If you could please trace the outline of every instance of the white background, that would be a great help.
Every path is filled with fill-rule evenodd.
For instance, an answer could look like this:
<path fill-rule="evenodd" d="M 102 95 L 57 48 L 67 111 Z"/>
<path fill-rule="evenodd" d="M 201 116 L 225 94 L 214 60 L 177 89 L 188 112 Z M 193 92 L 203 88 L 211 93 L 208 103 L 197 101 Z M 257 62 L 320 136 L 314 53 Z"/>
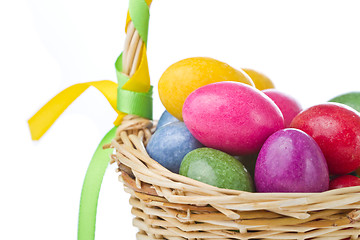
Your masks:
<path fill-rule="evenodd" d="M 0 8 L 0 107 L 0 139 L 1 143 L 0 178 L 0 239 L 76 239 L 78 206 L 82 183 L 87 166 L 96 147 L 102 137 L 111 127 L 116 115 L 101 94 L 91 88 L 72 104 L 39 142 L 31 142 L 26 121 L 48 100 L 66 87 L 76 83 L 106 79 L 115 80 L 114 62 L 122 50 L 125 36 L 124 27 L 128 4 L 127 0 L 104 0 L 100 1 L 84 0 L 19 0 L 15 1 L 1 1 Z M 150 73 L 154 87 L 162 73 L 170 64 L 183 58 L 195 56 L 209 56 L 228 63 L 236 68 L 247 67 L 262 71 L 274 81 L 278 89 L 293 95 L 306 107 L 326 101 L 339 94 L 360 89 L 360 37 L 359 32 L 360 20 L 358 0 L 339 1 L 325 0 L 296 0 L 154 0 L 152 7 L 148 51 Z M 128 195 L 124 193 L 114 170 L 114 166 L 110 166 L 104 179 L 99 201 L 96 239 L 135 239 L 136 230 L 132 226 Z M 154 95 L 155 119 L 164 110 L 155 91 Z"/>

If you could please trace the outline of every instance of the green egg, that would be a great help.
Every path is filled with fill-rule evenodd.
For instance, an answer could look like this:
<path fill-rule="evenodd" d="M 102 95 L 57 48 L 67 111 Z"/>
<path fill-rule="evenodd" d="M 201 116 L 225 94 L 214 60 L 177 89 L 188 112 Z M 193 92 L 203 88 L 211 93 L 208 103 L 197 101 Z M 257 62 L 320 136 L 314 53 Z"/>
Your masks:
<path fill-rule="evenodd" d="M 233 157 L 221 151 L 209 148 L 199 148 L 188 153 L 184 158 L 180 167 L 180 174 L 187 177 L 221 188 L 238 190 L 252 192 L 254 191 L 253 181 L 250 175 L 242 163 L 241 163 Z"/>
<path fill-rule="evenodd" d="M 351 107 L 357 111 L 360 112 L 360 92 L 350 92 L 336 97 L 328 101 L 331 102 L 335 102 L 344 104 Z"/>

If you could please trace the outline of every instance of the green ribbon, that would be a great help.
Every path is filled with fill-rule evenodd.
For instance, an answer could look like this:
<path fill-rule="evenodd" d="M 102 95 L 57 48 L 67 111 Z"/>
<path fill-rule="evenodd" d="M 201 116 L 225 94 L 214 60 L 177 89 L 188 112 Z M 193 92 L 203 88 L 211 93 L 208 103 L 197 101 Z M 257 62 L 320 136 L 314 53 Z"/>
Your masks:
<path fill-rule="evenodd" d="M 148 31 L 150 14 L 149 7 L 145 1 L 146 0 L 130 0 L 129 3 L 129 13 L 132 21 L 136 30 L 138 31 L 139 35 L 146 45 L 147 45 L 148 35 Z"/>
<path fill-rule="evenodd" d="M 83 185 L 80 202 L 78 229 L 78 240 L 91 240 L 95 239 L 96 214 L 99 194 L 104 174 L 109 163 L 109 155 L 112 150 L 103 150 L 102 147 L 105 143 L 108 143 L 115 137 L 116 127 L 115 127 L 109 131 L 101 141 L 94 154 L 87 170 Z M 122 74 L 122 70 L 123 66 L 122 61 L 122 53 L 115 63 L 116 72 L 118 80 L 117 108 L 120 112 L 137 115 L 145 118 L 152 119 L 152 85 L 149 90 L 147 93 L 129 91 L 122 88 L 129 79 L 126 75 Z M 145 1 L 146 0 L 129 0 L 129 13 L 132 21 L 141 38 L 144 42 L 145 46 L 147 45 L 149 20 L 149 7 Z"/>
<path fill-rule="evenodd" d="M 122 88 L 129 79 L 129 77 L 123 74 L 123 70 L 122 53 L 116 61 L 115 65 L 118 82 L 117 109 L 122 112 L 139 116 L 149 119 L 152 119 L 153 112 L 152 85 L 149 90 L 149 91 L 145 93 L 126 90 Z M 145 45 L 147 45 L 148 33 L 149 20 L 150 16 L 149 7 L 145 0 L 129 0 L 129 11 L 130 17 L 133 23 L 135 28 L 138 32 Z M 148 86 L 141 86 L 141 88 L 146 88 L 147 90 Z M 136 84 L 141 84 L 140 82 Z"/>
<path fill-rule="evenodd" d="M 80 205 L 79 209 L 78 230 L 78 240 L 92 240 L 95 238 L 95 234 L 96 214 L 97 210 L 98 198 L 101 186 L 106 169 L 109 163 L 109 156 L 112 152 L 113 149 L 109 149 L 105 150 L 101 147 L 105 144 L 110 142 L 114 138 L 117 127 L 114 127 L 104 136 L 96 150 L 88 167 L 84 181 L 81 194 Z"/>
<path fill-rule="evenodd" d="M 122 112 L 139 116 L 149 119 L 152 119 L 153 113 L 153 100 L 152 96 L 153 92 L 153 87 L 151 86 L 149 91 L 145 93 L 139 92 L 129 91 L 121 88 L 130 78 L 122 73 L 123 66 L 122 61 L 122 53 L 118 58 L 115 64 L 116 71 L 118 82 L 117 108 L 121 112 Z"/>
<path fill-rule="evenodd" d="M 148 93 L 141 93 L 124 90 L 120 88 L 118 88 L 118 100 L 119 98 L 117 105 L 118 109 L 122 112 L 129 113 L 135 115 L 142 116 L 148 119 L 152 119 L 152 96 L 151 98 L 153 88 L 151 87 Z"/>

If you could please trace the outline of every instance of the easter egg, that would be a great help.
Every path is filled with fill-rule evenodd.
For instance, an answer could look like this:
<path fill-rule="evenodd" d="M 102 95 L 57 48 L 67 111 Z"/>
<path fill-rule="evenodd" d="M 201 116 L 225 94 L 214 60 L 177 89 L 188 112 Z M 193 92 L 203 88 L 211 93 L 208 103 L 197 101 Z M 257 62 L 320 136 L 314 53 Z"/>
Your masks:
<path fill-rule="evenodd" d="M 182 109 L 185 100 L 190 93 L 202 86 L 212 83 L 226 81 L 235 81 L 244 83 L 254 87 L 253 83 L 248 75 L 241 70 L 237 70 L 225 63 L 211 58 L 198 57 L 196 58 L 188 58 L 171 65 L 162 75 L 158 84 L 159 95 L 161 101 L 169 113 L 180 120 L 182 120 Z"/>
<path fill-rule="evenodd" d="M 280 129 L 284 128 L 284 121 L 281 112 L 274 102 L 263 93 L 255 88 L 242 83 L 230 82 L 223 82 L 206 85 L 200 88 L 191 93 L 185 102 L 183 110 L 184 122 L 194 137 L 207 147 L 217 149 L 233 155 L 243 155 L 252 154 L 258 152 L 265 141 L 270 135 Z"/>
<path fill-rule="evenodd" d="M 195 149 L 204 146 L 193 137 L 183 122 L 175 122 L 166 125 L 160 128 L 154 133 L 146 147 L 146 149 L 150 157 L 172 172 L 177 173 L 179 172 L 180 165 L 182 160 L 186 154 Z"/>
<path fill-rule="evenodd" d="M 347 175 L 342 175 L 344 176 L 340 176 L 330 181 L 330 189 L 336 189 L 340 188 L 356 186 L 360 186 L 360 178 L 356 177 L 357 176 Z"/>
<path fill-rule="evenodd" d="M 223 152 L 209 148 L 199 148 L 188 153 L 184 158 L 181 164 L 180 171 L 181 175 L 221 188 L 239 190 L 252 192 L 254 189 L 252 179 L 244 166 L 237 160 L 233 157 Z"/>
<path fill-rule="evenodd" d="M 158 122 L 156 130 L 157 129 L 158 129 L 163 126 L 173 122 L 178 122 L 179 120 L 173 116 L 168 112 L 165 110 L 162 114 Z"/>
<path fill-rule="evenodd" d="M 272 81 L 267 76 L 260 72 L 256 71 L 252 69 L 245 68 L 242 70 L 246 73 L 247 73 L 254 83 L 255 87 L 260 90 L 270 89 L 275 88 L 275 87 Z"/>
<path fill-rule="evenodd" d="M 254 177 L 255 168 L 256 162 L 258 155 L 258 153 L 253 154 L 247 155 L 234 156 L 234 158 L 241 162 L 247 170 L 252 177 Z"/>
<path fill-rule="evenodd" d="M 330 174 L 338 175 L 347 174 L 357 169 L 360 165 L 360 115 L 353 109 L 342 104 L 336 103 L 326 103 L 313 106 L 303 111 L 294 118 L 291 124 L 291 127 L 303 130 L 305 132 L 315 139 L 324 154 L 329 168 Z"/>
<path fill-rule="evenodd" d="M 320 148 L 314 140 L 308 135 L 302 131 L 290 128 L 281 130 L 275 133 L 268 138 L 261 149 L 256 163 L 255 172 L 255 184 L 258 192 L 320 192 L 328 190 L 329 186 L 329 175 L 326 160 Z"/>
<path fill-rule="evenodd" d="M 264 93 L 274 101 L 277 106 L 278 106 L 282 113 L 284 118 L 285 127 L 289 127 L 291 122 L 296 115 L 302 111 L 302 108 L 300 104 L 296 99 L 291 96 L 280 91 L 275 89 L 267 89 L 262 91 Z"/>
<path fill-rule="evenodd" d="M 330 100 L 329 102 L 335 102 L 344 104 L 351 107 L 357 111 L 360 112 L 360 92 L 350 92 L 352 93 L 347 93 L 336 97 Z"/>

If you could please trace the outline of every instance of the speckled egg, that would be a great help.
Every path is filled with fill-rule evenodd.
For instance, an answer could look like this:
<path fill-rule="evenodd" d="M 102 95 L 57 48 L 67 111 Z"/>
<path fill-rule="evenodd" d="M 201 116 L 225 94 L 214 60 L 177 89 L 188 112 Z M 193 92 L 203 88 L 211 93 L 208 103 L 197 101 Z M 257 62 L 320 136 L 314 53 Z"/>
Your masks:
<path fill-rule="evenodd" d="M 360 92 L 352 92 L 344 94 L 343 94 L 336 97 L 328 101 L 330 102 L 334 102 L 341 103 L 353 108 L 354 109 L 359 112 L 360 112 Z"/>
<path fill-rule="evenodd" d="M 180 165 L 182 160 L 186 154 L 195 149 L 203 146 L 199 141 L 194 138 L 187 128 L 183 122 L 175 122 L 166 125 L 158 129 L 151 138 L 146 148 L 148 155 L 166 168 L 175 173 L 179 172 Z"/>
<path fill-rule="evenodd" d="M 268 97 L 272 99 L 282 112 L 284 119 L 285 127 L 289 127 L 291 123 L 295 116 L 301 112 L 302 110 L 301 104 L 294 98 L 291 96 L 285 93 L 275 89 L 267 89 L 262 91 L 264 92 Z"/>
<path fill-rule="evenodd" d="M 246 73 L 247 73 L 254 83 L 255 87 L 260 90 L 268 89 L 272 89 L 275 88 L 274 84 L 270 79 L 269 77 L 258 71 L 252 69 L 246 68 L 245 68 L 242 70 Z"/>
<path fill-rule="evenodd" d="M 184 122 L 194 137 L 207 147 L 217 149 L 233 155 L 241 155 L 252 154 L 258 152 L 265 141 L 272 133 L 284 128 L 284 120 L 281 112 L 274 102 L 263 93 L 255 88 L 242 83 L 230 82 L 222 82 L 207 85 L 192 92 L 186 100 L 184 105 L 183 112 Z"/>
<path fill-rule="evenodd" d="M 179 120 L 173 116 L 167 111 L 165 110 L 162 114 L 158 122 L 156 130 L 157 129 L 159 129 L 161 127 L 170 123 L 177 122 L 179 122 Z"/>
<path fill-rule="evenodd" d="M 360 113 L 344 104 L 336 103 L 331 102 L 331 103 L 318 104 L 306 109 L 296 116 L 291 123 L 291 127 L 299 129 L 305 132 L 313 138 L 320 147 L 327 161 L 330 174 L 337 175 L 342 175 L 350 173 L 360 167 Z"/>
<path fill-rule="evenodd" d="M 360 186 L 360 178 L 357 177 L 352 175 L 343 175 L 335 178 L 330 181 L 330 189 L 336 189 L 343 188 L 347 187 Z"/>
<path fill-rule="evenodd" d="M 258 192 L 322 192 L 329 189 L 329 176 L 327 164 L 324 156 L 320 148 L 312 138 L 304 132 L 296 129 L 289 128 L 276 132 L 268 138 L 261 149 L 256 163 L 255 172 L 255 184 Z"/>
<path fill-rule="evenodd" d="M 166 69 L 159 80 L 158 87 L 160 100 L 168 112 L 175 117 L 182 121 L 183 121 L 182 110 L 184 102 L 188 95 L 195 90 L 205 85 L 217 82 L 230 81 L 241 82 L 253 86 L 254 84 L 250 77 L 246 73 L 240 69 L 236 69 L 225 63 L 212 58 L 202 57 L 194 57 L 182 60 L 175 63 Z"/>
<path fill-rule="evenodd" d="M 180 174 L 188 177 L 217 187 L 222 188 L 246 191 L 250 192 L 254 191 L 253 182 L 245 167 L 237 160 L 233 157 L 223 152 L 214 149 L 206 148 L 199 148 L 188 153 L 183 160 L 180 169 Z"/>

